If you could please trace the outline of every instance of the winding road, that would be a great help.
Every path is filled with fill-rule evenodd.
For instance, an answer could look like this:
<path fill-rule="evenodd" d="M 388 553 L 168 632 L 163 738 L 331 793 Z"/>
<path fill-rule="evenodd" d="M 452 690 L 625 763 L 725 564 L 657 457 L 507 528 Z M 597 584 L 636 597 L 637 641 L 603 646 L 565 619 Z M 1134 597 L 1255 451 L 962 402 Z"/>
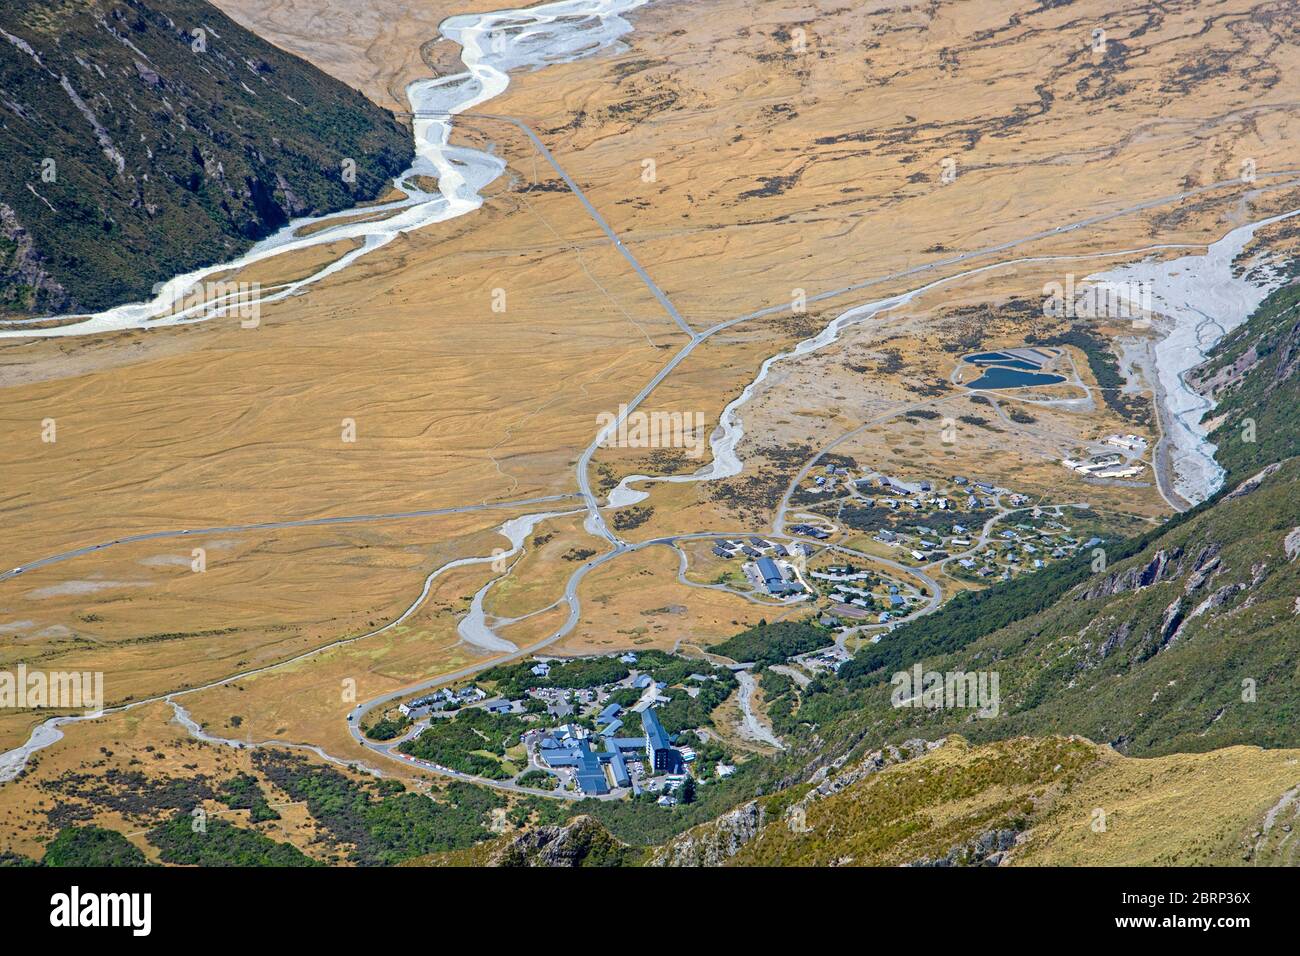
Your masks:
<path fill-rule="evenodd" d="M 621 409 L 620 418 L 598 433 L 577 459 L 575 474 L 579 494 L 467 505 L 430 510 L 292 520 L 152 532 L 131 535 L 37 559 L 0 574 L 0 584 L 35 568 L 94 554 L 111 547 L 147 540 L 219 533 L 229 534 L 286 528 L 424 518 L 490 509 L 516 508 L 582 499 L 588 530 L 604 539 L 611 549 L 576 568 L 565 583 L 562 596 L 549 607 L 563 603 L 569 608 L 564 622 L 546 638 L 526 648 L 412 684 L 357 705 L 346 717 L 352 738 L 371 753 L 411 766 L 411 762 L 393 753 L 393 744 L 366 740 L 358 728 L 363 714 L 393 700 L 474 676 L 488 668 L 529 656 L 563 638 L 576 626 L 581 614 L 579 588 L 588 574 L 623 555 L 660 545 L 676 549 L 678 541 L 717 536 L 725 532 L 700 531 L 629 544 L 607 525 L 590 480 L 590 464 L 598 449 L 697 347 L 719 333 L 755 319 L 792 311 L 792 302 L 760 308 L 696 332 L 660 287 L 528 124 L 510 117 L 465 113 L 512 124 L 524 132 L 688 339 L 660 370 Z M 30 754 L 62 738 L 62 726 L 166 700 L 191 733 L 203 733 L 175 700 L 309 658 L 325 651 L 376 636 L 401 624 L 422 605 L 435 578 L 452 566 L 496 560 L 496 555 L 452 561 L 426 576 L 422 591 L 402 614 L 378 629 L 335 641 L 293 657 L 201 685 L 108 708 L 100 714 L 53 718 L 36 728 L 27 744 L 0 756 L 0 784 L 20 774 Z M 811 303 L 823 302 L 885 284 L 941 270 L 1217 190 L 1243 185 L 1234 178 L 1140 202 L 1011 240 L 817 293 L 806 300 Z M 946 275 L 911 290 L 848 310 L 834 319 L 835 331 L 815 349 L 834 342 L 840 330 L 907 303 L 924 292 L 972 275 L 1024 263 L 1111 258 L 1186 246 L 1149 246 L 1142 249 L 1079 256 L 1063 255 L 1013 258 Z M 882 563 L 927 584 L 930 602 L 916 614 L 932 614 L 944 600 L 939 583 L 924 571 L 838 545 L 828 546 L 835 551 Z M 422 764 L 421 769 L 497 788 L 553 797 L 571 796 L 466 775 Z M 240 746 L 302 746 L 338 763 L 357 763 L 328 755 L 309 744 L 279 741 L 245 742 L 209 737 L 214 741 Z M 791 491 L 786 489 L 772 527 L 781 538 Z M 1297 181 L 1282 182 L 1297 169 L 1258 174 L 1260 179 L 1278 179 L 1277 187 L 1295 185 Z M 412 113 L 417 120 L 449 113 Z M 768 361 L 808 354 L 795 350 Z M 820 452 L 825 454 L 847 435 Z M 800 472 L 804 477 L 816 458 Z"/>

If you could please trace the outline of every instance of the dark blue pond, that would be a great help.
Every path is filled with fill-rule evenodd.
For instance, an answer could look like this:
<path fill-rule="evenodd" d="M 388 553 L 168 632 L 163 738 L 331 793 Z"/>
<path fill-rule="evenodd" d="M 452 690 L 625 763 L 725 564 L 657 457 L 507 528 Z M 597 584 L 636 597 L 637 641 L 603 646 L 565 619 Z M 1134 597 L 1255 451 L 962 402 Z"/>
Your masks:
<path fill-rule="evenodd" d="M 969 389 L 1000 389 L 1044 386 L 1065 382 L 1064 376 L 1042 373 L 1034 373 L 1000 366 L 986 369 L 979 379 L 967 384 Z"/>
<path fill-rule="evenodd" d="M 1036 363 L 999 352 L 987 352 L 964 356 L 964 360 L 971 364 L 982 366 L 995 365 L 1024 370 L 1031 371 L 1041 368 L 1041 363 Z"/>

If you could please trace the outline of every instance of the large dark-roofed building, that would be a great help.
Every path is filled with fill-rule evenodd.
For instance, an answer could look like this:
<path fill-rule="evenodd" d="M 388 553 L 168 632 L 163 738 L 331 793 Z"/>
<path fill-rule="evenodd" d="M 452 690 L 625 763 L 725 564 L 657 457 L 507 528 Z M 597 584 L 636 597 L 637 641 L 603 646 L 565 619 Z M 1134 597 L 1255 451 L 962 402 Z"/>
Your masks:
<path fill-rule="evenodd" d="M 779 594 L 791 592 L 800 589 L 794 583 L 786 580 L 777 564 L 770 557 L 760 557 L 756 563 L 758 571 L 768 592 L 772 594 Z"/>
<path fill-rule="evenodd" d="M 648 708 L 640 713 L 646 736 L 646 753 L 655 773 L 683 773 L 685 769 L 681 753 L 672 747 L 670 738 L 653 709 Z"/>

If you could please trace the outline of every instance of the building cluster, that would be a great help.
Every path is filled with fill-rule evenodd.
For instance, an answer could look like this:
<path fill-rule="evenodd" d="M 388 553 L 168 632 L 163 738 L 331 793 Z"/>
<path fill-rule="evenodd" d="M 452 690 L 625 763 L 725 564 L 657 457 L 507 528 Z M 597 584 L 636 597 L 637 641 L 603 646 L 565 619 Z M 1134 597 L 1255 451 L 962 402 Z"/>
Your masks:
<path fill-rule="evenodd" d="M 1061 459 L 1061 464 L 1068 469 L 1086 477 L 1102 479 L 1129 478 L 1143 473 L 1147 467 L 1141 459 L 1146 453 L 1148 445 L 1147 439 L 1132 434 L 1124 435 L 1114 434 L 1103 439 L 1101 444 L 1119 449 L 1119 452 L 1103 452 L 1086 457 Z"/>
<path fill-rule="evenodd" d="M 921 595 L 913 588 L 883 579 L 879 574 L 865 570 L 860 570 L 851 564 L 830 565 L 808 573 L 821 586 L 830 599 L 840 605 L 878 613 L 877 623 L 886 623 L 906 614 L 921 602 Z"/>
<path fill-rule="evenodd" d="M 415 720 L 446 709 L 474 704 L 486 699 L 487 694 L 481 689 L 473 685 L 459 689 L 444 688 L 425 696 L 399 704 L 398 711 L 409 719 Z"/>
<path fill-rule="evenodd" d="M 880 507 L 896 512 L 907 510 L 915 511 L 968 512 L 997 507 L 1001 496 L 1006 496 L 1013 507 L 1028 500 L 1024 497 L 989 482 L 968 479 L 963 476 L 952 476 L 947 488 L 941 489 L 929 480 L 908 482 L 882 475 L 876 475 L 853 482 L 854 497 L 867 507 Z"/>
<path fill-rule="evenodd" d="M 797 542 L 788 547 L 782 543 L 754 535 L 742 540 L 720 539 L 714 542 L 713 554 L 724 559 L 743 559 L 742 571 L 752 589 L 774 597 L 799 599 L 808 597 L 808 590 L 799 578 L 799 572 L 790 559 L 804 557 L 816 552 L 812 546 Z"/>
<path fill-rule="evenodd" d="M 792 533 L 807 537 L 811 537 L 817 540 L 825 540 L 831 537 L 832 532 L 820 526 L 806 523 L 802 523 L 791 526 Z"/>
<path fill-rule="evenodd" d="M 1007 580 L 1024 570 L 1038 570 L 1055 560 L 1067 558 L 1082 550 L 1090 549 L 1102 543 L 1102 539 L 1093 536 L 1084 541 L 1072 534 L 1072 527 L 1053 517 L 1039 527 L 1026 521 L 999 531 L 995 539 L 986 546 L 958 560 L 956 564 L 966 573 L 982 578 L 998 577 Z"/>
<path fill-rule="evenodd" d="M 613 788 L 631 788 L 634 793 L 640 793 L 642 779 L 647 776 L 680 775 L 686 773 L 686 763 L 696 755 L 690 748 L 676 748 L 652 706 L 639 711 L 641 736 L 617 736 L 625 722 L 618 717 L 622 710 L 617 704 L 611 704 L 602 711 L 597 723 L 604 726 L 595 734 L 576 724 L 567 724 L 550 730 L 525 734 L 525 743 L 534 749 L 538 762 L 551 769 L 568 768 L 572 770 L 574 783 L 585 795 L 596 796 L 610 793 Z"/>
<path fill-rule="evenodd" d="M 717 539 L 712 552 L 719 557 L 727 559 L 744 557 L 756 560 L 765 555 L 771 555 L 779 557 L 788 557 L 790 552 L 783 543 L 767 540 L 755 534 L 743 540 Z"/>
<path fill-rule="evenodd" d="M 788 562 L 778 562 L 769 557 L 763 556 L 758 558 L 755 562 L 745 564 L 742 569 L 753 586 L 775 597 L 807 596 L 806 588 L 797 580 L 798 571 Z"/>
<path fill-rule="evenodd" d="M 838 672 L 841 666 L 851 659 L 851 653 L 845 648 L 838 645 L 834 645 L 800 657 L 799 662 L 804 669 L 814 673 L 822 671 Z M 823 626 L 832 627 L 839 626 L 842 622 L 834 615 L 824 614 L 819 621 Z"/>

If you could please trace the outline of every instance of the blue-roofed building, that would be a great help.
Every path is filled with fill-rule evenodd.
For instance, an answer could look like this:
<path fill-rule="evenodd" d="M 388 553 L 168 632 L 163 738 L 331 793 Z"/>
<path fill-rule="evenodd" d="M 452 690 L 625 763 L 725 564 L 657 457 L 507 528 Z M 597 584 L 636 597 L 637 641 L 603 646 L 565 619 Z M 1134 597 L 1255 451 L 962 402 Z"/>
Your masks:
<path fill-rule="evenodd" d="M 619 787 L 627 787 L 630 783 L 630 777 L 623 757 L 613 739 L 607 739 L 605 745 L 608 761 L 615 785 Z"/>
<path fill-rule="evenodd" d="M 606 737 L 612 737 L 625 723 L 620 719 L 616 718 L 600 731 L 601 736 Z"/>
<path fill-rule="evenodd" d="M 603 768 L 597 760 L 594 768 L 582 767 L 576 772 L 575 778 L 579 787 L 586 795 L 603 795 L 610 792 L 609 784 Z"/>
<path fill-rule="evenodd" d="M 611 703 L 604 707 L 600 712 L 596 719 L 597 724 L 607 723 L 614 720 L 622 708 L 618 703 Z"/>
<path fill-rule="evenodd" d="M 777 564 L 770 557 L 760 557 L 756 563 L 758 571 L 763 580 L 765 589 L 771 594 L 781 594 L 800 589 L 797 584 L 786 580 Z"/>
<path fill-rule="evenodd" d="M 633 683 L 633 687 L 637 689 L 644 689 L 650 686 L 653 682 L 653 678 L 647 674 L 642 674 L 637 677 Z"/>
<path fill-rule="evenodd" d="M 594 749 L 594 738 L 573 736 L 584 732 L 572 726 L 561 727 L 551 731 L 539 742 L 536 754 L 539 760 L 549 768 L 573 768 L 575 783 L 585 795 L 604 795 L 611 791 L 610 783 L 605 770 L 607 765 L 615 787 L 627 787 L 633 785 L 627 765 L 628 753 L 641 754 L 646 752 L 646 737 L 620 738 L 611 735 L 623 724 L 617 719 L 603 733 L 603 750 Z"/>
<path fill-rule="evenodd" d="M 647 758 L 656 773 L 683 773 L 685 768 L 681 753 L 671 746 L 671 740 L 653 708 L 648 708 L 640 713 L 646 736 L 646 750 Z"/>
<path fill-rule="evenodd" d="M 541 754 L 541 758 L 550 768 L 575 766 L 579 763 L 578 750 L 559 747 L 548 750 Z"/>
<path fill-rule="evenodd" d="M 610 789 L 602 764 L 601 756 L 592 751 L 586 739 L 576 741 L 576 746 L 562 746 L 558 748 L 545 750 L 539 754 L 548 767 L 571 767 L 575 769 L 574 777 L 577 784 L 584 794 L 601 795 L 609 793 Z"/>

